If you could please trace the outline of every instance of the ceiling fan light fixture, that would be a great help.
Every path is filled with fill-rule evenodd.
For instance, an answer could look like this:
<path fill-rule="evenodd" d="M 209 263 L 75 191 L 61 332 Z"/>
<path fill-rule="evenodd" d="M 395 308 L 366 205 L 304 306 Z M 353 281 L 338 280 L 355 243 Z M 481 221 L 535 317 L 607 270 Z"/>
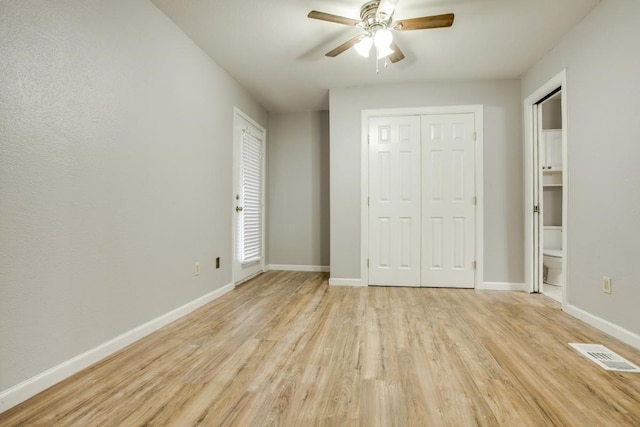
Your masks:
<path fill-rule="evenodd" d="M 393 41 L 393 35 L 391 31 L 385 28 L 376 31 L 374 35 L 374 43 L 376 47 L 379 51 L 385 48 L 389 49 L 391 44 Z"/>
<path fill-rule="evenodd" d="M 451 13 L 413 18 L 396 21 L 393 17 L 399 0 L 364 0 L 365 2 L 360 9 L 360 20 L 313 10 L 306 16 L 310 18 L 357 28 L 361 30 L 360 34 L 343 43 L 324 55 L 328 57 L 336 57 L 352 47 L 363 57 L 370 57 L 372 46 L 376 47 L 375 54 L 378 59 L 377 65 L 380 59 L 384 59 L 385 67 L 389 62 L 396 63 L 404 59 L 405 55 L 400 48 L 394 41 L 393 31 L 408 31 L 452 27 L 455 16 Z"/>
<path fill-rule="evenodd" d="M 394 50 L 389 46 L 384 46 L 377 48 L 377 59 L 382 59 L 387 57 L 394 53 Z"/>
<path fill-rule="evenodd" d="M 366 36 L 356 44 L 355 45 L 354 47 L 358 54 L 366 58 L 368 58 L 370 53 L 371 48 L 373 44 L 373 41 L 371 37 L 367 36 Z"/>

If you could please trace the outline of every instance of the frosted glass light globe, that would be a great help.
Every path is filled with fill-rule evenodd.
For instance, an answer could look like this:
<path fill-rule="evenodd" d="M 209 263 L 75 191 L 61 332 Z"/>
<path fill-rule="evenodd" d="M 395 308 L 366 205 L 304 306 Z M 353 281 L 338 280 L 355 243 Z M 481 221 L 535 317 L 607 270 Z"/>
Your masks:
<path fill-rule="evenodd" d="M 389 47 L 393 41 L 393 35 L 391 31 L 387 29 L 381 29 L 375 32 L 374 39 L 374 43 L 377 49 L 381 50 L 384 48 L 389 48 Z"/>
<path fill-rule="evenodd" d="M 385 58 L 390 55 L 394 53 L 393 49 L 392 49 L 388 46 L 384 46 L 382 47 L 377 49 L 378 54 L 377 55 L 377 59 L 381 59 Z"/>
<path fill-rule="evenodd" d="M 372 38 L 367 36 L 368 37 L 365 37 L 354 46 L 357 53 L 364 57 L 369 57 L 369 55 L 373 42 Z"/>

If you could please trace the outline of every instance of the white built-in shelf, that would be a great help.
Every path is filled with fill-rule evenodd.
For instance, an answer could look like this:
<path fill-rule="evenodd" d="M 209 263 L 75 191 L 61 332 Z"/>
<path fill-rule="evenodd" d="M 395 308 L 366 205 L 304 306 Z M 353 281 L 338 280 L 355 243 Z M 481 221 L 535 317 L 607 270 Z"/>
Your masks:
<path fill-rule="evenodd" d="M 562 186 L 563 182 L 563 177 L 561 173 L 546 173 L 546 171 L 543 175 L 542 179 L 542 183 L 543 187 L 554 186 Z"/>

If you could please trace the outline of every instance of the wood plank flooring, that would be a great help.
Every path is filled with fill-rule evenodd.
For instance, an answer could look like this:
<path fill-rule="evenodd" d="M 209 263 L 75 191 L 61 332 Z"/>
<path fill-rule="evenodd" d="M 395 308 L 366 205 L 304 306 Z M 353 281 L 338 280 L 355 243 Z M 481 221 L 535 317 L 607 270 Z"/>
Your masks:
<path fill-rule="evenodd" d="M 373 426 L 640 426 L 640 375 L 604 371 L 568 346 L 568 342 L 601 343 L 639 365 L 640 352 L 563 313 L 555 302 L 544 296 L 516 292 L 399 288 L 329 288 L 325 273 L 268 272 L 244 284 L 232 292 L 1 415 L 2 426 Z"/>

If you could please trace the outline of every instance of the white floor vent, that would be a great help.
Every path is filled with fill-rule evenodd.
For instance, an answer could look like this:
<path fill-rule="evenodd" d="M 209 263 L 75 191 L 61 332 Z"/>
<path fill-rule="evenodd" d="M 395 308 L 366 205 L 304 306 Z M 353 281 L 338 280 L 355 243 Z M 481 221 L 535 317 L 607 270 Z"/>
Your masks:
<path fill-rule="evenodd" d="M 630 362 L 604 346 L 597 344 L 591 344 L 569 343 L 569 345 L 606 370 L 611 371 L 617 371 L 633 373 L 640 373 L 640 367 Z"/>

